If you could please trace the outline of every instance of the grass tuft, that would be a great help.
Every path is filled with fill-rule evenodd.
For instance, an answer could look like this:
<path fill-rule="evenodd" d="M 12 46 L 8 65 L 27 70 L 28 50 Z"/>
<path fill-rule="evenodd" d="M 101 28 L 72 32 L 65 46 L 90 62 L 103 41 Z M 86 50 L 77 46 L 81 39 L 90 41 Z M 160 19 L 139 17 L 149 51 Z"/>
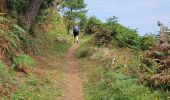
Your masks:
<path fill-rule="evenodd" d="M 13 57 L 13 58 L 12 62 L 13 60 L 12 67 L 15 68 L 15 67 L 18 68 L 22 69 L 24 67 L 30 67 L 34 65 L 36 63 L 34 61 L 30 56 L 26 55 L 20 55 Z"/>

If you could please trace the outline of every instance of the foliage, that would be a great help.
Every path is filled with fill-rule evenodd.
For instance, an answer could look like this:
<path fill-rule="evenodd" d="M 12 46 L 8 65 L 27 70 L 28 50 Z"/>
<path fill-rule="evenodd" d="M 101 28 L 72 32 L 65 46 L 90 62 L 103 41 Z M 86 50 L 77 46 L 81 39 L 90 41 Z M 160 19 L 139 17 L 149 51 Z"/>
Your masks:
<path fill-rule="evenodd" d="M 64 0 L 61 5 L 61 10 L 62 8 L 64 18 L 66 23 L 67 31 L 68 34 L 70 29 L 71 28 L 74 23 L 74 22 L 78 21 L 79 22 L 81 20 L 83 20 L 82 15 L 83 17 L 86 12 L 85 8 L 86 6 L 85 2 L 83 1 L 85 0 Z"/>
<path fill-rule="evenodd" d="M 23 15 L 26 11 L 29 5 L 29 2 L 31 1 L 27 0 L 7 0 L 7 7 L 9 11 L 10 11 L 12 16 L 14 17 L 18 17 L 18 15 Z M 59 1 L 60 0 L 55 1 L 57 0 L 43 0 L 43 2 L 41 6 L 41 8 L 46 9 L 44 8 L 48 8 L 51 4 L 52 6 L 52 4 L 54 1 L 58 3 Z"/>
<path fill-rule="evenodd" d="M 78 24 L 80 27 L 82 32 L 85 32 L 86 27 L 88 19 L 86 15 L 85 14 L 81 14 L 80 17 L 80 22 L 79 20 Z"/>
<path fill-rule="evenodd" d="M 111 44 L 112 41 L 116 40 L 119 47 L 123 47 L 126 46 L 132 48 L 140 48 L 140 37 L 137 32 L 136 30 L 125 27 L 122 25 L 118 23 L 117 19 L 118 18 L 114 16 L 110 18 L 109 18 L 106 23 L 103 23 L 95 17 L 93 17 L 89 18 L 86 30 L 86 33 L 93 34 L 95 34 L 95 40 L 96 44 L 101 45 L 107 45 Z"/>
<path fill-rule="evenodd" d="M 0 59 L 0 71 L 4 66 L 4 65 Z"/>
<path fill-rule="evenodd" d="M 151 49 L 154 44 L 155 39 L 153 38 L 155 38 L 154 35 L 150 34 L 145 34 L 141 39 L 140 47 L 142 50 L 146 50 Z"/>
<path fill-rule="evenodd" d="M 77 50 L 76 56 L 79 58 L 84 58 L 89 56 L 94 52 L 93 48 L 88 44 L 91 42 L 87 42 L 85 43 L 79 47 L 78 52 Z"/>
<path fill-rule="evenodd" d="M 104 29 L 104 27 L 100 29 L 100 27 L 96 30 L 99 30 L 95 32 L 95 41 L 99 47 L 101 45 L 108 46 L 109 45 L 113 38 L 111 34 L 112 34 L 112 32 L 110 28 L 106 27 Z"/>
<path fill-rule="evenodd" d="M 105 50 L 104 47 L 97 47 L 88 42 L 78 48 L 77 55 L 77 57 L 81 58 L 85 58 L 84 59 L 80 59 L 81 67 L 82 72 L 83 70 L 83 74 L 88 80 L 85 84 L 86 99 L 89 100 L 135 100 L 156 99 L 161 99 L 161 100 L 170 98 L 168 96 L 168 92 L 167 92 L 161 89 L 157 90 L 151 90 L 153 89 L 146 86 L 145 85 L 145 84 L 147 77 L 149 82 L 159 82 L 159 81 L 164 82 L 166 81 L 161 81 L 167 79 L 165 78 L 162 79 L 162 76 L 166 76 L 168 72 L 167 71 L 160 75 L 159 79 L 157 79 L 158 81 L 154 81 L 148 77 L 157 70 L 154 66 L 155 64 L 156 63 L 150 60 L 146 61 L 150 67 L 146 69 L 150 70 L 149 71 L 145 73 L 140 71 L 144 71 L 143 67 L 140 60 L 140 54 L 143 53 L 132 49 L 126 48 L 117 48 L 116 45 L 113 49 L 109 50 Z M 145 80 L 142 80 L 143 85 L 138 81 L 141 80 L 143 76 L 145 76 Z M 110 59 L 114 59 L 113 63 Z M 162 55 L 161 54 L 157 52 L 158 55 Z M 152 62 L 147 62 L 150 61 Z"/>
<path fill-rule="evenodd" d="M 140 80 L 147 84 L 146 85 L 156 88 L 162 88 L 166 90 L 169 90 L 170 85 L 170 72 L 169 74 L 170 68 L 169 69 L 170 63 L 170 54 L 169 52 L 170 48 L 170 44 L 167 39 L 164 43 L 163 43 L 159 41 L 163 41 L 160 39 L 159 38 L 150 49 L 150 50 L 145 51 L 145 52 L 141 60 L 143 64 L 141 67 L 141 72 L 144 73 L 144 74 Z M 166 37 L 168 38 L 168 35 L 164 37 Z"/>
<path fill-rule="evenodd" d="M 15 68 L 23 69 L 21 68 L 25 67 L 29 67 L 33 66 L 35 62 L 34 61 L 30 56 L 26 55 L 18 55 L 14 57 L 13 56 L 12 62 L 13 60 L 12 65 L 12 67 Z"/>
<path fill-rule="evenodd" d="M 120 48 L 122 46 L 127 46 L 131 48 L 139 48 L 140 40 L 140 38 L 136 31 L 131 29 L 123 28 L 123 29 L 119 31 L 121 32 L 118 32 L 117 36 L 116 34 L 116 39 L 119 43 Z"/>
<path fill-rule="evenodd" d="M 51 4 L 52 6 L 52 3 L 56 0 L 43 0 L 43 3 L 41 7 L 44 8 L 48 8 Z M 59 0 L 57 0 L 57 1 L 58 1 Z"/>
<path fill-rule="evenodd" d="M 26 31 L 19 26 L 15 24 L 12 24 L 11 29 L 12 29 L 14 33 L 18 34 L 21 33 L 26 33 Z"/>
<path fill-rule="evenodd" d="M 12 16 L 17 17 L 18 14 L 24 14 L 28 5 L 28 1 L 30 0 L 7 0 L 7 6 L 9 10 L 10 11 Z"/>
<path fill-rule="evenodd" d="M 94 16 L 93 16 L 89 18 L 87 22 L 86 29 L 86 33 L 89 34 L 95 34 L 96 31 L 98 31 L 98 26 L 102 25 L 102 22 Z M 99 31 L 100 31 L 100 30 L 99 29 Z"/>
<path fill-rule="evenodd" d="M 115 16 L 111 17 L 107 19 L 107 24 L 111 25 L 117 23 L 118 22 L 118 18 Z"/>
<path fill-rule="evenodd" d="M 55 46 L 54 44 L 55 49 L 58 53 L 59 57 L 60 56 L 66 55 L 65 54 L 68 50 L 70 48 L 71 44 L 70 42 L 66 43 L 68 42 L 64 42 L 62 43 L 56 42 Z"/>
<path fill-rule="evenodd" d="M 42 43 L 38 46 L 43 46 L 41 47 L 45 48 L 49 47 L 49 45 L 53 44 L 55 45 L 58 38 L 63 37 L 62 39 L 65 40 L 63 41 L 68 40 L 68 37 L 66 31 L 65 25 L 63 21 L 63 18 L 59 15 L 60 14 L 56 12 L 56 10 L 50 7 L 50 8 L 44 10 L 40 12 L 40 13 L 36 20 L 36 23 L 33 28 L 33 32 L 36 34 L 36 38 L 41 41 L 39 42 Z"/>
<path fill-rule="evenodd" d="M 153 99 L 157 98 L 162 99 L 164 99 L 165 95 L 160 92 L 154 92 L 148 88 L 137 84 L 137 79 L 133 78 L 130 77 L 122 74 L 121 73 L 117 73 L 112 71 L 107 71 L 103 68 L 101 67 L 99 67 L 92 71 L 89 77 L 90 78 L 88 82 L 90 83 L 86 86 L 88 93 L 87 97 L 88 99 L 89 100 L 138 100 Z"/>

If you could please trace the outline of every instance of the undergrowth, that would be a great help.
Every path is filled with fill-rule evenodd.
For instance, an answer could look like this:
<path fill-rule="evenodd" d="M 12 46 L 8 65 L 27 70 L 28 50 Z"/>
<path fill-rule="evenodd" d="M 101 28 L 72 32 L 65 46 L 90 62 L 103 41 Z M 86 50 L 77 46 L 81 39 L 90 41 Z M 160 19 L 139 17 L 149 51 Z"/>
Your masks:
<path fill-rule="evenodd" d="M 22 69 L 24 67 L 30 67 L 34 65 L 36 63 L 34 61 L 30 56 L 26 55 L 19 55 L 14 57 L 13 56 L 13 60 L 12 67 L 15 68 L 15 67 L 18 68 Z"/>
<path fill-rule="evenodd" d="M 146 84 L 141 84 L 139 81 L 139 77 L 141 73 L 139 73 L 140 65 L 141 64 L 140 59 L 140 54 L 142 54 L 138 51 L 134 52 L 132 49 L 114 47 L 113 49 L 109 49 L 100 47 L 100 48 L 91 44 L 91 42 L 87 41 L 83 45 L 79 47 L 76 54 L 79 59 L 81 66 L 82 75 L 84 75 L 84 77 L 87 77 L 87 81 L 84 82 L 85 90 L 85 99 L 88 100 L 165 100 L 170 98 L 170 97 L 167 92 L 160 89 L 161 90 L 155 90 L 146 86 L 144 85 Z"/>
<path fill-rule="evenodd" d="M 66 53 L 71 46 L 70 39 L 66 34 L 65 28 L 61 17 L 51 8 L 45 10 L 45 14 L 40 15 L 39 19 L 37 19 L 37 23 L 33 29 L 33 31 L 37 36 L 34 37 L 29 34 L 19 26 L 15 23 L 15 19 L 8 19 L 0 16 L 0 55 L 2 55 L 2 62 L 0 59 L 0 99 L 5 100 L 56 100 L 57 97 L 61 95 L 62 91 L 59 85 L 62 80 L 62 72 L 58 71 L 62 69 L 64 61 L 64 57 Z M 30 72 L 25 74 L 21 72 L 25 66 L 29 68 L 25 70 Z M 62 37 L 63 41 L 58 41 L 58 37 Z M 11 66 L 17 69 L 20 69 L 21 71 L 11 69 Z"/>
<path fill-rule="evenodd" d="M 4 65 L 2 61 L 0 59 L 0 71 L 4 66 Z"/>

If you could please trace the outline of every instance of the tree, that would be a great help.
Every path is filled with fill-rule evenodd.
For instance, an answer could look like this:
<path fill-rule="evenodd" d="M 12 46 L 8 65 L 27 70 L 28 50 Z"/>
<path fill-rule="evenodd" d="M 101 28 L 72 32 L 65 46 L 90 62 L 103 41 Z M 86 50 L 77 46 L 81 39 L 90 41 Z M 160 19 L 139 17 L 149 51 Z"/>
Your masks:
<path fill-rule="evenodd" d="M 78 23 L 80 27 L 82 32 L 84 32 L 85 31 L 88 19 L 86 15 L 85 14 L 81 14 L 79 23 Z"/>
<path fill-rule="evenodd" d="M 28 6 L 28 7 L 24 15 L 21 19 L 20 21 L 20 25 L 27 31 L 29 31 L 32 23 L 34 22 L 37 15 L 40 9 L 40 7 L 43 2 L 43 0 L 30 0 Z"/>
<path fill-rule="evenodd" d="M 24 14 L 27 8 L 29 0 L 6 0 L 8 11 L 8 12 L 12 17 L 19 18 L 17 17 Z"/>
<path fill-rule="evenodd" d="M 63 15 L 66 23 L 67 31 L 68 35 L 71 27 L 74 23 L 74 22 L 82 20 L 80 19 L 81 15 L 86 13 L 85 6 L 86 8 L 86 5 L 84 1 L 85 0 L 64 0 L 62 3 L 61 8 L 63 12 Z"/>
<path fill-rule="evenodd" d="M 38 12 L 39 12 L 49 7 L 50 6 L 54 6 L 54 4 L 56 4 L 55 6 L 59 4 L 60 1 L 61 3 L 61 0 L 4 0 L 6 1 L 6 5 L 8 10 L 8 12 L 11 16 L 12 17 L 18 18 L 19 19 L 19 23 L 21 27 L 25 29 L 26 31 L 30 31 L 30 28 L 32 24 L 35 20 L 38 14 Z"/>

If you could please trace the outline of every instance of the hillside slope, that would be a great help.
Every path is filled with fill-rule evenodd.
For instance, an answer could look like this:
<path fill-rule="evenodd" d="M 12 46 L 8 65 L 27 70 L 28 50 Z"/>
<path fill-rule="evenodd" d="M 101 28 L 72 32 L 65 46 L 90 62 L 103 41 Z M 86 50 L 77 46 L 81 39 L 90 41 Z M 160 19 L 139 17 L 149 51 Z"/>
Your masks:
<path fill-rule="evenodd" d="M 121 48 L 116 46 L 112 46 L 114 47 L 109 49 L 110 48 L 99 47 L 92 44 L 91 40 L 92 36 L 84 36 L 81 41 L 87 41 L 81 46 L 80 46 L 76 54 L 79 59 L 80 67 L 81 65 L 81 70 L 84 81 L 85 100 L 104 100 L 102 99 L 111 100 L 145 100 L 149 99 L 152 100 L 156 99 L 163 100 L 168 100 L 170 97 L 169 92 L 162 89 L 158 89 L 150 88 L 146 86 L 142 83 L 140 81 L 140 74 L 142 75 L 140 67 L 141 63 L 140 59 L 142 52 L 127 48 Z"/>
<path fill-rule="evenodd" d="M 24 99 L 32 99 L 37 100 L 46 99 L 55 100 L 61 95 L 62 91 L 63 73 L 63 69 L 65 60 L 64 57 L 66 53 L 70 46 L 70 39 L 66 35 L 64 24 L 61 16 L 52 8 L 49 8 L 44 11 L 37 17 L 36 22 L 33 27 L 34 27 L 30 35 L 25 31 L 17 24 L 17 20 L 9 17 L 5 17 L 1 16 L 0 19 L 0 42 L 1 40 L 0 49 L 0 59 L 1 57 L 0 66 L 0 99 L 9 99 L 13 100 Z"/>

